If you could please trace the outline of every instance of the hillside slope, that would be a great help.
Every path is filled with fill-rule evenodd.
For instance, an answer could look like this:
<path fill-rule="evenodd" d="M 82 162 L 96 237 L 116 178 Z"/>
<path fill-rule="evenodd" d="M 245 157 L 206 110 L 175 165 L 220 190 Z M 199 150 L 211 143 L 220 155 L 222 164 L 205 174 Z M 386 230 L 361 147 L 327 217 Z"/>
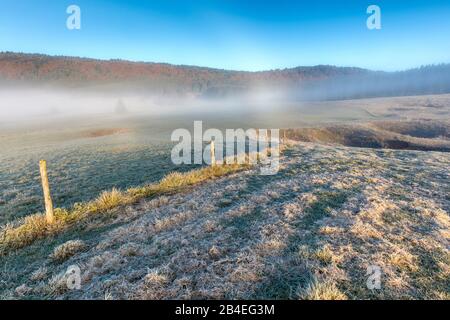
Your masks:
<path fill-rule="evenodd" d="M 382 121 L 354 124 L 349 124 L 329 125 L 312 128 L 308 128 L 290 129 L 286 130 L 286 136 L 293 140 L 300 141 L 343 145 L 353 147 L 394 149 L 412 150 L 433 151 L 450 152 L 450 121 L 431 121 L 417 120 L 415 121 Z"/>
<path fill-rule="evenodd" d="M 161 63 L 136 62 L 120 60 L 100 60 L 84 58 L 3 52 L 0 56 L 0 87 L 16 87 L 21 85 L 54 86 L 61 88 L 84 88 L 94 86 L 96 90 L 122 91 L 130 90 L 163 95 L 182 95 L 191 94 L 203 97 L 221 97 L 246 93 L 256 88 L 284 91 L 290 97 L 303 100 L 319 100 L 342 99 L 387 96 L 395 96 L 450 93 L 450 64 L 429 66 L 398 72 L 377 72 L 354 67 L 340 67 L 323 65 L 254 72 L 234 71 L 192 66 L 180 66 Z"/>
<path fill-rule="evenodd" d="M 63 235 L 38 242 L 3 258 L 0 263 L 0 290 L 2 297 L 28 298 L 101 299 L 257 299 L 261 298 L 292 299 L 384 299 L 394 298 L 429 299 L 450 299 L 450 256 L 448 244 L 450 239 L 450 190 L 449 178 L 450 155 L 446 152 L 394 151 L 322 146 L 308 143 L 297 143 L 284 152 L 280 173 L 274 176 L 260 176 L 256 169 L 235 174 L 200 186 L 180 194 L 143 201 L 135 205 L 113 209 L 109 214 L 91 221 Z M 65 271 L 75 264 L 81 269 L 81 290 L 67 290 Z M 369 290 L 366 285 L 368 266 L 380 266 L 382 273 L 380 290 Z"/>

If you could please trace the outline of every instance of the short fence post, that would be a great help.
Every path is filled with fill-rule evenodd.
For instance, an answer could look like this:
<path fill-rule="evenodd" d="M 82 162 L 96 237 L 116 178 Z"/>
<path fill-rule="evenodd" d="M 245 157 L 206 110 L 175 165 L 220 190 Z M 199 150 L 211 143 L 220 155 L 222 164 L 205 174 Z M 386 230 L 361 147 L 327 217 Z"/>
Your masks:
<path fill-rule="evenodd" d="M 53 206 L 51 197 L 47 171 L 47 164 L 45 160 L 41 160 L 39 164 L 40 166 L 40 171 L 44 196 L 45 205 L 46 213 L 46 220 L 48 224 L 50 224 L 54 223 L 54 217 Z"/>
<path fill-rule="evenodd" d="M 211 165 L 214 166 L 216 165 L 215 150 L 215 145 L 213 139 L 210 144 L 210 151 L 211 161 Z"/>

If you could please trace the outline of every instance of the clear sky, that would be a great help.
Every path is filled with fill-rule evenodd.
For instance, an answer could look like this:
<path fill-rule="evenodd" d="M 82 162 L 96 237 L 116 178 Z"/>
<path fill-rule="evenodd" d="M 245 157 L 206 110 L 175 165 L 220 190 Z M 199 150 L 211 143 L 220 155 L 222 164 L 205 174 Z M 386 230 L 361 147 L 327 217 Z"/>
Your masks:
<path fill-rule="evenodd" d="M 427 64 L 450 62 L 450 0 L 342 0 L 338 1 L 320 0 L 299 1 L 271 0 L 248 1 L 244 0 L 121 0 L 0 0 L 0 50 L 89 57 L 105 59 L 116 58 L 143 61 L 204 66 L 228 69 L 253 71 L 279 68 L 325 64 L 344 66 L 355 66 L 380 70 L 400 70 Z M 370 4 L 379 5 L 382 11 L 382 30 L 368 30 L 366 26 L 367 8 Z M 73 3 L 81 8 L 81 30 L 67 30 L 66 25 L 66 8 Z"/>

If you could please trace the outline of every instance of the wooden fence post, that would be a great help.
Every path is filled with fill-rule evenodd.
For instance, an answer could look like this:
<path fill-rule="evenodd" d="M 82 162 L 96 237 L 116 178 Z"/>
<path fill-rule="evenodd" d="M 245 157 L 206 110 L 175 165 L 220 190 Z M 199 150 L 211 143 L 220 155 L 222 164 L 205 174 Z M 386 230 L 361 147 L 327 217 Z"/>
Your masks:
<path fill-rule="evenodd" d="M 212 166 L 215 166 L 216 165 L 215 150 L 215 145 L 213 140 L 211 140 L 210 147 L 211 163 Z"/>
<path fill-rule="evenodd" d="M 50 224 L 54 223 L 54 217 L 53 206 L 51 197 L 47 171 L 47 164 L 45 160 L 41 160 L 39 164 L 40 166 L 40 171 L 44 196 L 45 205 L 46 213 L 46 220 L 48 224 Z"/>

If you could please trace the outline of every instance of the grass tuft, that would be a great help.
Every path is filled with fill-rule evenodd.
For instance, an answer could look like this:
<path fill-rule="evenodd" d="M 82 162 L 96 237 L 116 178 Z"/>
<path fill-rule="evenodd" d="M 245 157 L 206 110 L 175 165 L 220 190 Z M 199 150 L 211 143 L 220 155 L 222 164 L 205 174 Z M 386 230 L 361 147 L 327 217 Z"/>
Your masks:
<path fill-rule="evenodd" d="M 101 211 L 109 210 L 110 209 L 119 206 L 125 199 L 126 201 L 126 195 L 125 195 L 121 192 L 115 188 L 114 188 L 110 191 L 105 191 L 96 199 L 95 204 L 98 210 Z"/>
<path fill-rule="evenodd" d="M 79 240 L 70 240 L 59 246 L 55 248 L 53 252 L 50 257 L 53 261 L 58 262 L 62 262 L 73 256 L 77 253 L 84 250 L 86 248 L 86 244 L 83 241 Z"/>
<path fill-rule="evenodd" d="M 330 246 L 324 246 L 323 248 L 317 249 L 314 255 L 320 262 L 326 265 L 330 264 L 334 261 L 334 257 L 333 253 L 329 247 Z"/>
<path fill-rule="evenodd" d="M 314 278 L 304 289 L 299 290 L 299 298 L 303 300 L 347 300 L 347 296 L 339 290 L 335 284 L 330 282 L 321 282 Z"/>

